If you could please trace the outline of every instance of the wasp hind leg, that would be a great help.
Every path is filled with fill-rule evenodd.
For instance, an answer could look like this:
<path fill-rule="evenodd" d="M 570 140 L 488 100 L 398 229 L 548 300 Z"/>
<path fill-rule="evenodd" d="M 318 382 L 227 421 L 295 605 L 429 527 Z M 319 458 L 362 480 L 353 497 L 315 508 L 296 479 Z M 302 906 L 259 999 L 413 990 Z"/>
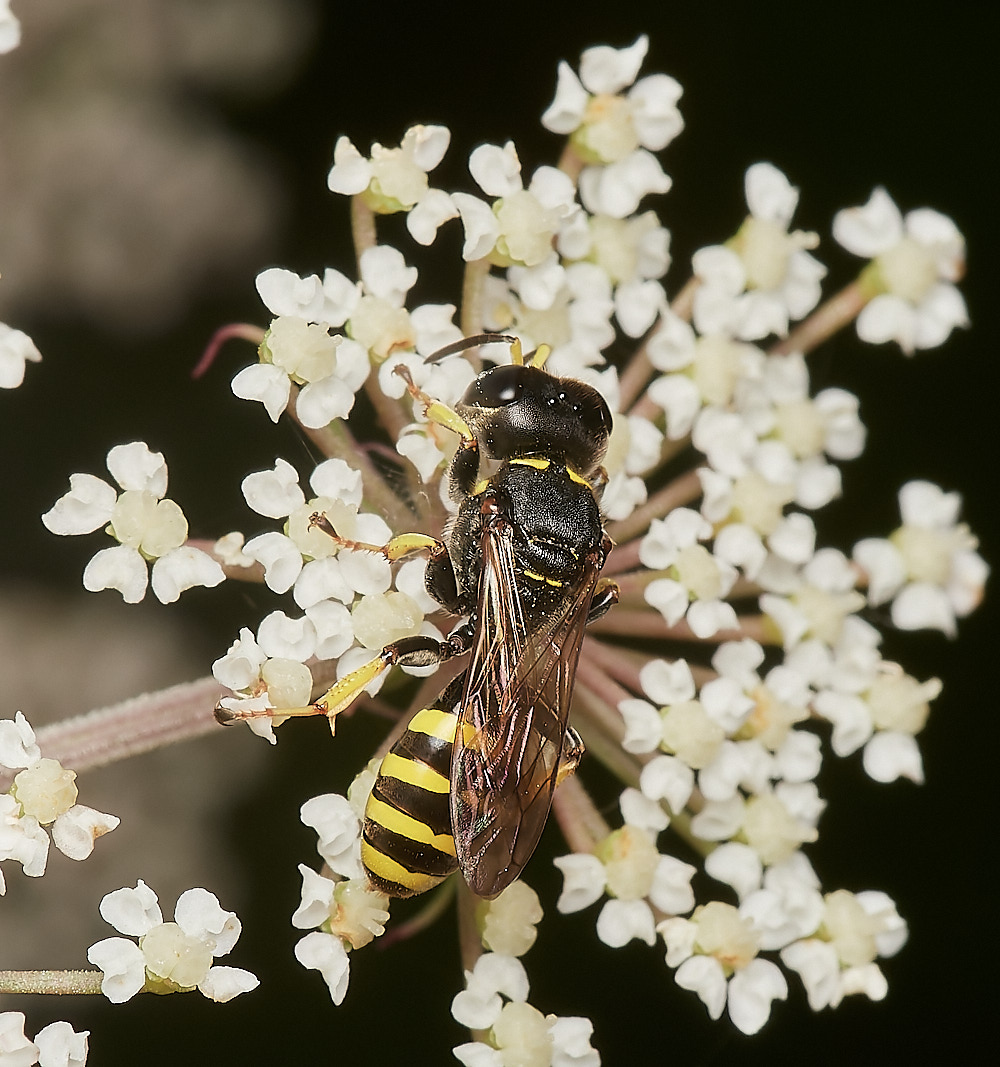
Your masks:
<path fill-rule="evenodd" d="M 563 748 L 556 774 L 556 787 L 576 771 L 585 753 L 585 745 L 581 736 L 573 727 L 567 727 Z"/>
<path fill-rule="evenodd" d="M 335 718 L 353 703 L 367 686 L 389 668 L 396 665 L 413 667 L 432 666 L 468 651 L 471 640 L 471 630 L 466 624 L 458 628 L 443 641 L 420 635 L 400 639 L 385 646 L 377 656 L 339 680 L 318 699 L 309 705 L 289 708 L 270 708 L 263 712 L 233 712 L 220 706 L 215 709 L 216 719 L 224 725 L 264 715 L 279 719 L 323 715 L 328 718 L 331 732 L 335 731 Z"/>
<path fill-rule="evenodd" d="M 610 579 L 601 579 L 593 596 L 589 609 L 587 619 L 588 624 L 603 616 L 608 610 L 618 602 L 620 593 L 618 584 Z"/>

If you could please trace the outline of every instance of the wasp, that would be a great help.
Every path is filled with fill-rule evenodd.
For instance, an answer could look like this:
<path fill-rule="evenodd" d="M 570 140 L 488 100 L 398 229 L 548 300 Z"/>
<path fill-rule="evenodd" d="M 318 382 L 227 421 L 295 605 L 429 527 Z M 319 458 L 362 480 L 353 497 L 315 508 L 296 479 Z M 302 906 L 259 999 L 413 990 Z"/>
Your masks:
<path fill-rule="evenodd" d="M 290 714 L 326 714 L 332 720 L 376 677 L 391 665 L 425 666 L 468 655 L 467 668 L 447 686 L 434 707 L 419 710 L 383 761 L 365 812 L 361 855 L 372 886 L 394 897 L 426 892 L 458 868 L 474 894 L 491 899 L 518 877 L 536 847 L 547 820 L 556 784 L 579 765 L 584 743 L 568 724 L 575 674 L 586 625 L 606 612 L 618 599 L 618 586 L 599 577 L 612 546 L 598 504 L 607 478 L 602 465 L 613 423 L 605 398 L 585 382 L 548 373 L 543 365 L 551 349 L 543 345 L 525 362 L 517 338 L 484 333 L 435 352 L 432 360 L 487 342 L 509 342 L 513 363 L 482 370 L 453 409 L 424 394 L 401 367 L 410 394 L 424 405 L 428 419 L 457 433 L 460 442 L 447 472 L 449 493 L 458 510 L 440 539 L 417 533 L 399 534 L 381 547 L 339 537 L 324 515 L 314 515 L 311 521 L 346 548 L 381 552 L 391 562 L 416 551 L 427 553 L 426 589 L 449 613 L 466 618 L 442 641 L 418 635 L 388 644 L 371 662 L 341 679 L 313 704 Z"/>

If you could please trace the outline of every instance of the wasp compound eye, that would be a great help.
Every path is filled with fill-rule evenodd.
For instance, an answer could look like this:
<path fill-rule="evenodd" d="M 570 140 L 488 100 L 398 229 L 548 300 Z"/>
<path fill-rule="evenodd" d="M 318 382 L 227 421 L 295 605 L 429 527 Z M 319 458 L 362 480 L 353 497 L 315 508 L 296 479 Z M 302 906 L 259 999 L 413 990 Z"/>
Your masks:
<path fill-rule="evenodd" d="M 463 404 L 484 408 L 495 408 L 504 407 L 514 403 L 520 399 L 524 391 L 528 368 L 520 365 L 504 365 L 485 371 L 479 375 L 467 390 L 462 400 Z"/>

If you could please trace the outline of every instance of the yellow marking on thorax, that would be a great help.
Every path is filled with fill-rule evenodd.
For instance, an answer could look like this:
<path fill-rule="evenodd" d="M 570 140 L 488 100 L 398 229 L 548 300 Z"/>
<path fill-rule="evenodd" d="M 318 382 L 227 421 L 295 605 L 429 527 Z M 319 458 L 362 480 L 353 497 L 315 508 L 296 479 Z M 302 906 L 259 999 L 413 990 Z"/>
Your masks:
<path fill-rule="evenodd" d="M 552 461 L 546 457 L 536 456 L 522 456 L 510 460 L 511 465 L 520 465 L 529 466 L 539 470 L 545 470 L 552 466 Z M 593 488 L 589 482 L 576 471 L 568 465 L 564 468 L 570 480 L 578 484 Z"/>
<path fill-rule="evenodd" d="M 388 776 L 415 787 L 432 793 L 447 794 L 450 789 L 450 783 L 448 778 L 421 761 L 403 757 L 391 752 L 384 757 L 380 769 L 380 775 Z"/>
<path fill-rule="evenodd" d="M 430 846 L 441 852 L 451 856 L 455 856 L 455 843 L 451 834 L 436 834 L 424 823 L 384 803 L 375 796 L 370 796 L 365 811 L 366 816 L 385 829 L 413 841 Z"/>
<path fill-rule="evenodd" d="M 431 708 L 419 711 L 411 720 L 407 729 L 453 743 L 458 718 L 453 713 Z"/>
<path fill-rule="evenodd" d="M 554 587 L 561 587 L 565 584 L 563 581 L 545 576 L 533 571 L 524 570 L 523 573 L 526 578 L 544 582 Z"/>

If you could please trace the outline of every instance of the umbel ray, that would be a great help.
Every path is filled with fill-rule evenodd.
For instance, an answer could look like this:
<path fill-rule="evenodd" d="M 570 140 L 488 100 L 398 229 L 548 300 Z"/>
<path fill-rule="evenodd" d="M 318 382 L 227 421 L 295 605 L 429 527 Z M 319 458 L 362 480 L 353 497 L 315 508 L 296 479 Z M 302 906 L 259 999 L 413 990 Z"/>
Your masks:
<path fill-rule="evenodd" d="M 333 721 L 374 678 L 393 665 L 425 666 L 468 655 L 467 668 L 447 686 L 434 706 L 418 711 L 382 763 L 365 812 L 361 857 L 373 886 L 395 897 L 426 892 L 458 868 L 474 893 L 493 898 L 520 875 L 544 829 L 557 782 L 577 768 L 584 744 L 568 722 L 575 673 L 586 626 L 617 602 L 618 586 L 599 577 L 612 545 L 598 505 L 607 476 L 602 465 L 613 421 L 605 399 L 587 383 L 549 374 L 543 366 L 551 349 L 543 345 L 525 362 L 517 338 L 485 333 L 455 343 L 429 357 L 433 361 L 482 343 L 509 342 L 513 362 L 482 370 L 453 409 L 423 393 L 402 366 L 409 393 L 424 405 L 427 419 L 458 434 L 459 445 L 448 470 L 448 490 L 459 510 L 441 538 L 404 532 L 380 546 L 341 538 L 324 515 L 314 514 L 310 520 L 346 550 L 378 552 L 391 562 L 419 552 L 427 555 L 426 590 L 451 614 L 467 617 L 443 641 L 419 635 L 390 642 L 368 663 L 344 677 L 308 707 L 270 710 L 281 717 L 321 714 Z M 262 713 L 216 710 L 220 721 L 228 722 Z"/>

